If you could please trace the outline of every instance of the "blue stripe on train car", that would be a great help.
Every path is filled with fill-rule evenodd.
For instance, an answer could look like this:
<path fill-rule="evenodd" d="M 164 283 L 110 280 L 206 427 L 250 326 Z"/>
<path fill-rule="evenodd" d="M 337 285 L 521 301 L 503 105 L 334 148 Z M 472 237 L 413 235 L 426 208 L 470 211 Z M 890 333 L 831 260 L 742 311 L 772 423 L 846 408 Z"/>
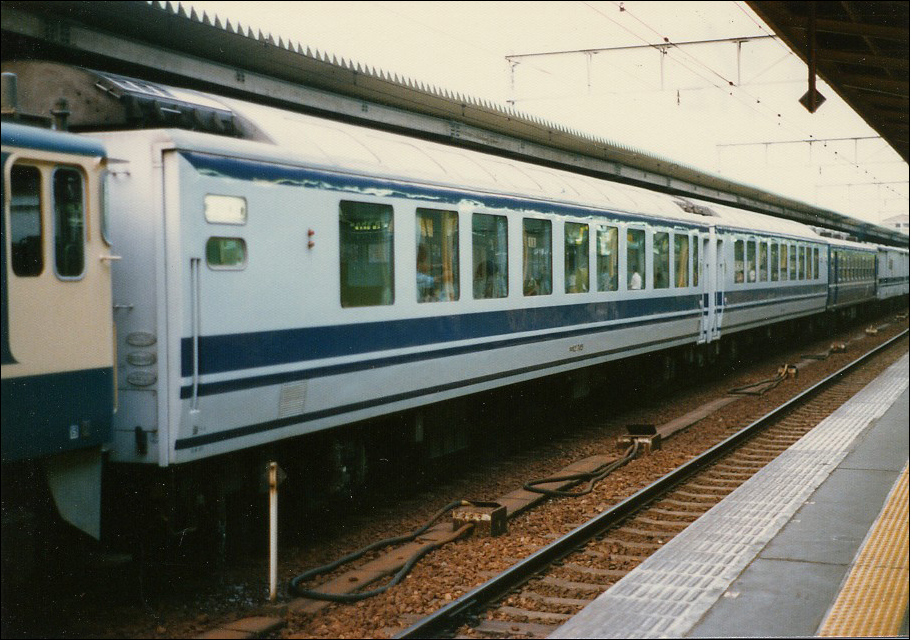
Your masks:
<path fill-rule="evenodd" d="M 485 383 L 569 364 L 635 349 L 660 349 L 672 340 L 665 338 L 658 338 L 650 342 L 638 343 L 634 347 L 606 349 L 571 358 L 563 358 L 553 361 L 492 374 L 465 379 L 450 383 L 428 386 L 397 394 L 379 397 L 359 402 L 301 414 L 290 417 L 277 419 L 218 432 L 178 439 L 175 443 L 175 450 L 183 450 L 261 433 L 289 426 L 370 408 L 408 400 L 414 398 Z M 228 383 L 214 383 L 214 388 L 232 384 Z M 249 383 L 247 379 L 234 381 L 239 384 Z M 301 378 L 300 374 L 287 374 Z M 188 387 L 183 390 L 188 392 L 192 389 Z"/>
<path fill-rule="evenodd" d="M 290 329 L 273 331 L 201 337 L 199 343 L 199 374 L 203 375 L 316 360 L 392 350 L 444 345 L 453 342 L 494 337 L 514 338 L 515 334 L 546 330 L 563 332 L 555 336 L 537 336 L 533 340 L 567 337 L 573 334 L 610 330 L 601 326 L 584 328 L 579 325 L 626 320 L 645 320 L 649 316 L 690 312 L 699 313 L 700 293 L 679 296 L 520 309 L 504 311 L 458 314 L 445 316 Z M 183 338 L 181 371 L 184 378 L 193 375 L 193 344 L 191 338 Z M 484 345 L 473 345 L 470 350 L 484 350 Z"/>
<path fill-rule="evenodd" d="M 2 379 L 2 425 L 0 429 L 2 440 L 2 462 L 8 462 L 97 446 L 110 440 L 113 399 L 113 368 L 104 368 Z"/>

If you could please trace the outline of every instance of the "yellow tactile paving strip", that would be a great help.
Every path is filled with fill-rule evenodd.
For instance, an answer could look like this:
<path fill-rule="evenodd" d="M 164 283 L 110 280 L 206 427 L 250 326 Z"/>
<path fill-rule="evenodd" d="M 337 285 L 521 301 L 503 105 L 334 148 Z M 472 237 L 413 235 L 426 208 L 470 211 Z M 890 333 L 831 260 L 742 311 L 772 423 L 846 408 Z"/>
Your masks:
<path fill-rule="evenodd" d="M 837 597 L 819 631 L 817 636 L 830 637 L 871 637 L 896 636 L 908 605 L 908 488 L 908 468 L 906 464 L 882 511 L 866 538 Z"/>

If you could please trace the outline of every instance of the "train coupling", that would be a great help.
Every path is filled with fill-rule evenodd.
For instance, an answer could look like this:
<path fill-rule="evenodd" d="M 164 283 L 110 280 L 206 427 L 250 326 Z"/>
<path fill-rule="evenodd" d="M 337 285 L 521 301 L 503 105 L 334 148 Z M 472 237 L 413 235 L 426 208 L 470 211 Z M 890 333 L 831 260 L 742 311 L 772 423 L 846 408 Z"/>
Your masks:
<path fill-rule="evenodd" d="M 506 507 L 496 502 L 474 501 L 465 501 L 464 505 L 456 508 L 452 512 L 453 531 L 469 523 L 474 525 L 473 535 L 484 537 L 495 537 L 507 533 L 507 511 Z"/>
<path fill-rule="evenodd" d="M 783 379 L 794 378 L 798 377 L 798 370 L 795 365 L 787 364 L 782 364 L 778 369 L 777 375 L 779 379 Z"/>
<path fill-rule="evenodd" d="M 662 435 L 657 432 L 656 426 L 649 424 L 627 425 L 628 434 L 624 436 L 620 436 L 617 441 L 618 447 L 629 447 L 637 444 L 642 454 L 646 455 L 661 448 Z"/>

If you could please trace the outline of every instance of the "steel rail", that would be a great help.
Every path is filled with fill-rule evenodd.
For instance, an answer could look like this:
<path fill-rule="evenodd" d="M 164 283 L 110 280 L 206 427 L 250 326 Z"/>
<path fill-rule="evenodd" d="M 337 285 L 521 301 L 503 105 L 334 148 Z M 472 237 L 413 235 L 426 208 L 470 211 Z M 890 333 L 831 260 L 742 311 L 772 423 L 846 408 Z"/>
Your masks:
<path fill-rule="evenodd" d="M 474 613 L 522 584 L 546 567 L 617 524 L 633 513 L 724 455 L 773 421 L 781 417 L 794 407 L 810 399 L 863 363 L 908 335 L 907 329 L 896 336 L 868 352 L 763 416 L 695 458 L 550 544 L 456 600 L 412 625 L 394 637 L 399 638 L 416 638 L 439 637 L 440 632 L 457 626 Z"/>

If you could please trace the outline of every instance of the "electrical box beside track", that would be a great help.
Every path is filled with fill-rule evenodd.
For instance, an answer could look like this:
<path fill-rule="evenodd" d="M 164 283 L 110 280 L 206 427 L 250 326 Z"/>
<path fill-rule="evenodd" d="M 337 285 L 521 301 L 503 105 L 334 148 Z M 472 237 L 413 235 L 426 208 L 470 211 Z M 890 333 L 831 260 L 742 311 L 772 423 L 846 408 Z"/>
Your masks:
<path fill-rule="evenodd" d="M 661 442 L 662 438 L 654 425 L 631 425 L 627 426 L 628 435 L 620 436 L 617 441 L 617 446 L 622 447 L 628 447 L 638 443 L 642 454 L 648 454 L 661 448 Z"/>
<path fill-rule="evenodd" d="M 507 511 L 506 507 L 495 502 L 473 502 L 469 505 L 454 509 L 452 513 L 453 531 L 471 522 L 474 526 L 473 535 L 483 537 L 494 537 L 505 534 L 507 530 Z"/>

